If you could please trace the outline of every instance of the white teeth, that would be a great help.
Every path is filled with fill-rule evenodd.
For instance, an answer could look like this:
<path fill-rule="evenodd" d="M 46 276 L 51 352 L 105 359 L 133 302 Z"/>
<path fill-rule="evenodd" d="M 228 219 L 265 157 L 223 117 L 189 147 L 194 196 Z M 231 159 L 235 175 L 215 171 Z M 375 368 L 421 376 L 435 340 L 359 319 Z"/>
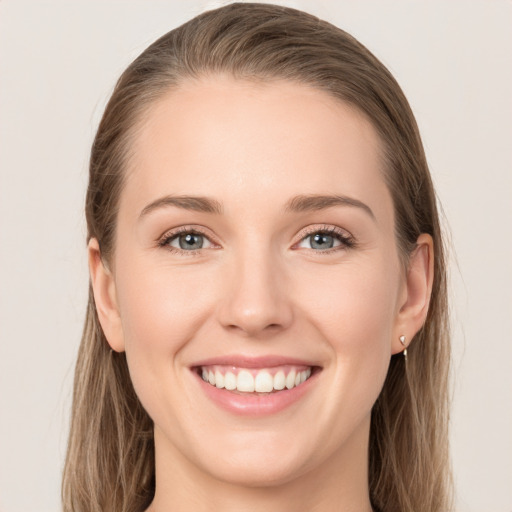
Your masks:
<path fill-rule="evenodd" d="M 224 378 L 224 384 L 226 389 L 228 390 L 232 390 L 236 389 L 237 383 L 237 377 L 231 372 L 227 372 Z"/>
<path fill-rule="evenodd" d="M 220 389 L 224 388 L 230 391 L 236 390 L 241 392 L 250 393 L 254 392 L 261 393 L 271 393 L 273 390 L 280 391 L 286 388 L 289 390 L 305 382 L 311 375 L 311 367 L 305 370 L 299 371 L 292 369 L 286 375 L 284 370 L 278 370 L 273 377 L 270 370 L 259 370 L 259 371 L 244 369 L 239 370 L 238 375 L 230 370 L 223 374 L 221 367 L 209 369 L 203 368 L 201 372 L 202 379 L 212 385 Z"/>
<path fill-rule="evenodd" d="M 237 390 L 243 392 L 254 392 L 255 388 L 254 381 L 252 374 L 245 370 L 239 372 L 237 379 Z"/>
<path fill-rule="evenodd" d="M 215 373 L 215 384 L 217 388 L 223 388 L 225 384 L 224 383 L 224 378 L 223 374 L 219 371 L 217 370 Z"/>
<path fill-rule="evenodd" d="M 274 379 L 274 384 L 273 386 L 275 390 L 280 390 L 284 389 L 286 381 L 285 376 L 283 371 L 279 371 L 275 374 Z"/>
<path fill-rule="evenodd" d="M 287 375 L 286 380 L 286 388 L 288 389 L 292 389 L 295 385 L 295 380 L 296 374 L 295 370 L 293 370 Z"/>
<path fill-rule="evenodd" d="M 269 373 L 265 371 L 261 371 L 256 375 L 254 387 L 256 392 L 270 392 L 274 389 L 274 384 L 273 377 Z"/>

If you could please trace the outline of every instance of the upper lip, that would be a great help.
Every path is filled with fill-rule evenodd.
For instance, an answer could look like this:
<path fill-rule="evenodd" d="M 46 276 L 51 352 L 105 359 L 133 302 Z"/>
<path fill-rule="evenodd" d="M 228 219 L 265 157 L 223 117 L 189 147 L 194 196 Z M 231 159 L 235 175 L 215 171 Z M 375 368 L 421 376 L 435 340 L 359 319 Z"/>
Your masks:
<path fill-rule="evenodd" d="M 205 359 L 191 365 L 193 367 L 202 367 L 216 365 L 221 365 L 245 368 L 268 368 L 286 365 L 309 366 L 319 366 L 313 362 L 302 359 L 280 355 L 252 356 L 231 354 L 233 355 L 224 355 Z"/>

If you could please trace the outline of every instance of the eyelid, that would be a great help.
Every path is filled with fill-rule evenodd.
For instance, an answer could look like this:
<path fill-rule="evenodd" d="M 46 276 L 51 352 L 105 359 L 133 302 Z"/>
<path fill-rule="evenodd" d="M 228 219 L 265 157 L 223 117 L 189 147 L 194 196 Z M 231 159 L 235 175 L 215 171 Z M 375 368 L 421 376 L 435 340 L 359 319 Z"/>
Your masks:
<path fill-rule="evenodd" d="M 334 225 L 326 224 L 322 225 L 314 225 L 306 227 L 299 233 L 300 239 L 296 242 L 294 244 L 292 248 L 297 248 L 298 245 L 309 236 L 318 233 L 324 233 L 336 237 L 342 243 L 338 246 L 323 250 L 319 250 L 309 249 L 318 254 L 324 254 L 354 247 L 356 245 L 356 241 L 353 235 L 346 230 Z"/>
<path fill-rule="evenodd" d="M 202 250 L 216 248 L 220 247 L 220 244 L 216 241 L 215 237 L 211 235 L 207 229 L 198 225 L 185 225 L 167 230 L 164 234 L 159 237 L 156 242 L 158 246 L 170 251 L 171 252 L 176 252 L 181 254 L 192 255 L 200 253 Z M 206 238 L 212 245 L 212 247 L 198 249 L 186 250 L 181 249 L 168 245 L 169 241 L 184 233 L 188 233 L 200 235 Z"/>

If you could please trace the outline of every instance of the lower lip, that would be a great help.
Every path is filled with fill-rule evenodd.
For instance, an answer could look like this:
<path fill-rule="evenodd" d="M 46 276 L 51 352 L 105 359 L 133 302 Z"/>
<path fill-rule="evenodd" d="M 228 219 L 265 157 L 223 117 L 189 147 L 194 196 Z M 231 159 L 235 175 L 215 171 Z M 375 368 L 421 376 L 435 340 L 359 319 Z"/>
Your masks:
<path fill-rule="evenodd" d="M 298 386 L 291 389 L 272 393 L 259 395 L 250 393 L 244 394 L 240 394 L 229 391 L 223 388 L 218 388 L 206 382 L 196 373 L 195 374 L 200 386 L 209 399 L 222 408 L 234 414 L 250 416 L 258 416 L 274 414 L 281 411 L 299 401 L 311 388 L 315 383 L 318 373 L 314 373 L 304 382 Z"/>

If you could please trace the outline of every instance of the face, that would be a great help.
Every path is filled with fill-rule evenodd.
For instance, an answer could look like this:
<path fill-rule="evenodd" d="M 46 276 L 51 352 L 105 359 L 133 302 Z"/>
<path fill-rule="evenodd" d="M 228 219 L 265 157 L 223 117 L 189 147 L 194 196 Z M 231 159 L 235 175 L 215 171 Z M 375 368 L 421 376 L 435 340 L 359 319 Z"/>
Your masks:
<path fill-rule="evenodd" d="M 133 155 L 120 200 L 116 242 L 107 291 L 119 320 L 118 328 L 102 324 L 114 350 L 125 350 L 135 390 L 154 423 L 157 457 L 181 462 L 182 467 L 226 481 L 255 485 L 284 482 L 322 467 L 343 466 L 356 454 L 366 455 L 370 412 L 384 382 L 391 354 L 397 351 L 407 287 L 395 244 L 393 203 L 384 181 L 379 140 L 371 124 L 358 111 L 318 90 L 287 82 L 255 84 L 221 76 L 182 85 L 151 107 L 134 140 Z"/>

